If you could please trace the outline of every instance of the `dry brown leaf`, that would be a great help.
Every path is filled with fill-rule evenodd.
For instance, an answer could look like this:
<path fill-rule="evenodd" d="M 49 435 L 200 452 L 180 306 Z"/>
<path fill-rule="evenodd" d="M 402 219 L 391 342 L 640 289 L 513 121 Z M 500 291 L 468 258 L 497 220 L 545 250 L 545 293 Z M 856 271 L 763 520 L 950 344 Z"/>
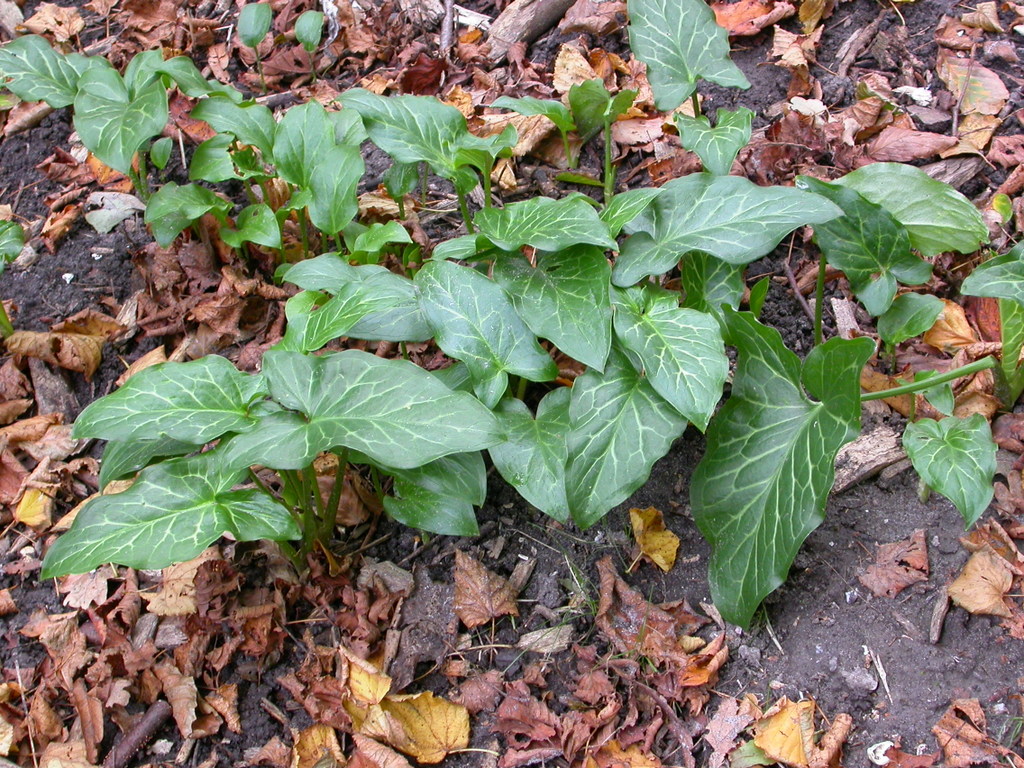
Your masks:
<path fill-rule="evenodd" d="M 877 546 L 875 562 L 864 571 L 858 574 L 859 581 L 878 597 L 894 597 L 907 587 L 915 583 L 927 580 L 929 568 L 925 532 L 922 528 L 912 534 L 910 538 L 904 541 Z"/>
<path fill-rule="evenodd" d="M 618 740 L 614 739 L 603 745 L 594 755 L 588 755 L 583 764 L 584 768 L 660 768 L 663 764 L 657 757 L 646 752 L 638 744 L 632 744 L 624 750 Z"/>
<path fill-rule="evenodd" d="M 990 150 L 986 156 L 987 160 L 1003 168 L 1011 168 L 1024 163 L 1024 135 L 996 136 L 992 141 Z"/>
<path fill-rule="evenodd" d="M 405 744 L 393 744 L 397 749 L 410 755 L 420 762 L 430 764 L 439 763 L 452 751 L 465 748 L 469 741 L 469 713 L 465 707 L 455 704 L 426 691 L 415 695 L 389 696 L 381 702 L 380 707 L 392 718 L 398 722 L 406 738 Z"/>
<path fill-rule="evenodd" d="M 17 331 L 7 339 L 8 350 L 14 354 L 41 359 L 53 365 L 82 373 L 88 381 L 101 363 L 102 350 L 105 342 L 124 331 L 124 327 L 111 318 L 93 310 L 86 310 L 54 326 L 50 333 Z"/>
<path fill-rule="evenodd" d="M 957 133 L 960 140 L 960 148 L 965 147 L 971 151 L 983 152 L 991 140 L 996 130 L 1001 125 L 1002 120 L 996 116 L 976 113 L 971 113 L 964 116 L 958 127 Z"/>
<path fill-rule="evenodd" d="M 738 2 L 727 2 L 720 0 L 711 6 L 716 18 L 716 22 L 727 30 L 730 36 L 750 36 L 755 35 L 780 20 L 796 13 L 795 7 L 785 0 L 738 0 Z"/>
<path fill-rule="evenodd" d="M 40 232 L 39 236 L 51 254 L 55 254 L 60 242 L 68 233 L 83 213 L 81 204 L 69 204 L 60 211 L 51 213 L 47 218 Z"/>
<path fill-rule="evenodd" d="M 709 721 L 703 739 L 713 749 L 713 753 L 708 761 L 708 768 L 722 768 L 726 763 L 729 753 L 739 745 L 736 737 L 763 714 L 750 699 L 724 698 Z"/>
<path fill-rule="evenodd" d="M 172 713 L 180 734 L 182 738 L 187 739 L 192 735 L 193 725 L 196 719 L 196 710 L 198 703 L 198 694 L 194 677 L 187 675 L 183 675 L 171 661 L 165 661 L 154 666 L 153 671 L 160 682 L 165 696 L 172 707 Z"/>
<path fill-rule="evenodd" d="M 376 666 L 358 656 L 344 646 L 340 646 L 339 651 L 347 662 L 347 681 L 349 693 L 358 704 L 366 706 L 378 704 L 390 691 L 392 684 L 392 679 L 378 670 Z"/>
<path fill-rule="evenodd" d="M 232 732 L 238 734 L 242 733 L 242 727 L 237 707 L 238 687 L 236 683 L 224 684 L 213 690 L 206 693 L 204 700 L 223 720 L 228 729 Z"/>
<path fill-rule="evenodd" d="M 961 114 L 965 115 L 975 112 L 988 115 L 998 115 L 1009 97 L 1009 92 L 998 75 L 993 71 L 966 57 L 960 59 L 956 53 L 940 48 L 937 59 L 936 72 L 958 102 Z"/>
<path fill-rule="evenodd" d="M 17 606 L 10 592 L 10 588 L 0 589 L 0 616 L 7 616 L 18 612 Z"/>
<path fill-rule="evenodd" d="M 97 768 L 95 764 L 89 761 L 86 754 L 86 747 L 84 742 L 80 740 L 71 740 L 61 743 L 54 742 L 48 745 L 39 759 L 39 768 Z"/>
<path fill-rule="evenodd" d="M 128 367 L 115 382 L 115 387 L 120 387 L 133 375 L 144 369 L 156 364 L 162 363 L 167 361 L 167 357 L 166 352 L 163 346 L 158 346 L 140 357 L 132 363 Z"/>
<path fill-rule="evenodd" d="M 467 628 L 472 629 L 505 615 L 518 616 L 516 597 L 506 579 L 490 571 L 472 557 L 457 549 L 454 576 L 454 609 L 456 614 Z"/>
<path fill-rule="evenodd" d="M 944 765 L 950 768 L 965 768 L 979 764 L 995 764 L 1005 761 L 1016 768 L 1024 768 L 1024 760 L 1010 750 L 987 735 L 984 713 L 977 699 L 955 699 L 932 730 L 944 754 Z"/>
<path fill-rule="evenodd" d="M 352 738 L 358 750 L 350 757 L 349 768 L 356 768 L 361 765 L 367 768 L 411 768 L 411 764 L 401 755 L 390 748 L 361 733 L 355 733 Z"/>
<path fill-rule="evenodd" d="M 892 126 L 888 126 L 876 137 L 871 142 L 868 147 L 868 155 L 875 160 L 882 162 L 909 162 L 915 160 L 930 158 L 958 144 L 958 138 L 935 133 L 913 130 Z"/>
<path fill-rule="evenodd" d="M 333 759 L 336 766 L 344 766 L 346 761 L 343 754 L 334 729 L 327 725 L 321 724 L 315 724 L 298 733 L 295 742 L 292 755 L 291 768 L 325 768 L 326 764 L 319 761 Z"/>
<path fill-rule="evenodd" d="M 25 489 L 21 499 L 18 503 L 14 516 L 17 521 L 33 528 L 40 529 L 48 527 L 51 523 L 54 504 L 53 494 L 56 489 L 47 489 L 32 487 Z"/>
<path fill-rule="evenodd" d="M 91 762 L 99 762 L 99 746 L 103 740 L 104 728 L 104 712 L 103 703 L 91 692 L 86 689 L 85 681 L 81 678 L 75 680 L 69 696 L 78 716 L 78 721 L 85 746 L 87 759 Z"/>
<path fill-rule="evenodd" d="M 653 507 L 643 509 L 633 508 L 629 510 L 630 520 L 640 553 L 666 573 L 674 566 L 679 545 L 679 537 L 666 528 L 662 512 Z"/>
<path fill-rule="evenodd" d="M 773 761 L 784 763 L 795 768 L 807 768 L 814 753 L 814 716 L 815 704 L 812 699 L 793 703 L 784 696 L 763 715 L 756 723 L 754 741 Z"/>
<path fill-rule="evenodd" d="M 999 20 L 997 3 L 993 1 L 980 2 L 973 10 L 961 16 L 961 22 L 967 26 L 978 28 L 994 33 L 1003 33 L 1004 31 Z"/>
<path fill-rule="evenodd" d="M 1024 557 L 1005 529 L 997 522 L 993 520 L 988 520 L 977 526 L 967 534 L 960 538 L 960 542 L 969 552 L 974 553 L 986 548 L 990 549 L 1005 560 L 1015 575 L 1024 575 Z M 1005 416 L 1017 416 L 1017 414 L 1005 414 Z"/>
<path fill-rule="evenodd" d="M 803 30 L 804 34 L 810 34 L 814 29 L 827 14 L 830 14 L 835 3 L 830 0 L 801 0 L 799 11 L 799 19 L 803 25 Z"/>
<path fill-rule="evenodd" d="M 164 569 L 162 573 L 163 578 L 159 592 L 153 593 L 144 592 L 140 595 L 148 603 L 147 612 L 160 616 L 184 616 L 196 613 L 197 609 L 195 578 L 199 569 L 205 563 L 220 559 L 220 552 L 216 546 L 212 546 L 192 560 L 172 565 Z"/>
<path fill-rule="evenodd" d="M 62 589 L 64 593 L 63 604 L 68 607 L 86 610 L 105 603 L 109 596 L 108 580 L 116 577 L 111 566 L 107 565 L 89 573 L 68 575 L 62 582 Z"/>
<path fill-rule="evenodd" d="M 572 86 L 598 77 L 597 73 L 583 54 L 578 48 L 570 45 L 563 45 L 556 58 L 552 78 L 552 84 L 556 92 L 563 94 L 567 93 Z"/>
<path fill-rule="evenodd" d="M 952 353 L 959 349 L 977 342 L 978 338 L 969 323 L 962 307 L 954 302 L 947 300 L 943 300 L 944 304 L 943 310 L 932 327 L 922 337 L 924 342 L 935 348 L 948 353 Z"/>
<path fill-rule="evenodd" d="M 986 546 L 971 555 L 959 576 L 951 583 L 948 590 L 950 598 L 959 606 L 973 614 L 987 614 L 1009 618 L 1013 614 L 1003 598 L 1012 586 L 1013 576 L 1005 560 Z"/>
<path fill-rule="evenodd" d="M 567 12 L 558 26 L 559 32 L 566 35 L 585 33 L 602 36 L 611 34 L 622 27 L 626 12 L 626 3 L 619 0 L 577 0 Z"/>
<path fill-rule="evenodd" d="M 78 9 L 73 7 L 63 7 L 47 1 L 39 4 L 34 15 L 24 22 L 23 27 L 29 32 L 39 35 L 51 34 L 56 42 L 60 43 L 67 42 L 85 29 L 85 23 Z"/>

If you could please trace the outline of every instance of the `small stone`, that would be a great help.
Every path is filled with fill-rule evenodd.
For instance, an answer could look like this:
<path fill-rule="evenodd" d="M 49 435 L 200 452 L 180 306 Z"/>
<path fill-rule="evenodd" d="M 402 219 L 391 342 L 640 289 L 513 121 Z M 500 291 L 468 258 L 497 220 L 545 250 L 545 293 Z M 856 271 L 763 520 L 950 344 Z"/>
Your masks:
<path fill-rule="evenodd" d="M 760 666 L 761 656 L 762 655 L 760 649 L 749 645 L 740 645 L 737 650 L 737 654 L 741 661 L 751 666 Z"/>
<path fill-rule="evenodd" d="M 840 674 L 848 686 L 853 690 L 868 693 L 875 691 L 878 686 L 878 681 L 868 670 L 861 667 L 850 670 L 841 670 Z"/>

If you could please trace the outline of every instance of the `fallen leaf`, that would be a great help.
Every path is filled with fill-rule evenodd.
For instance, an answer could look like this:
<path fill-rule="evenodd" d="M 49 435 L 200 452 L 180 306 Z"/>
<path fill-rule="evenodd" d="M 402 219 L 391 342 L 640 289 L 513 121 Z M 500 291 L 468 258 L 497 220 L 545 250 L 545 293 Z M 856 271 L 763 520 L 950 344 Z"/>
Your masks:
<path fill-rule="evenodd" d="M 104 604 L 109 596 L 108 580 L 115 577 L 112 567 L 108 565 L 88 573 L 70 575 L 63 580 L 62 587 L 64 594 L 63 604 L 69 607 L 84 610 Z"/>
<path fill-rule="evenodd" d="M 996 130 L 1001 125 L 1002 120 L 996 116 L 977 113 L 971 113 L 964 116 L 958 127 L 957 134 L 960 139 L 959 149 L 967 149 L 971 151 L 983 152 L 991 140 Z M 947 153 L 951 153 L 955 150 L 951 149 Z"/>
<path fill-rule="evenodd" d="M 808 35 L 820 23 L 821 19 L 825 17 L 826 13 L 830 13 L 835 4 L 829 0 L 801 0 L 799 11 L 799 19 L 803 25 L 803 32 Z"/>
<path fill-rule="evenodd" d="M 814 717 L 815 704 L 813 700 L 793 702 L 784 697 L 771 707 L 755 725 L 754 743 L 774 761 L 784 763 L 795 768 L 807 768 L 814 750 Z"/>
<path fill-rule="evenodd" d="M 326 768 L 332 763 L 320 761 L 329 761 L 333 758 L 333 766 L 344 766 L 346 761 L 335 732 L 332 727 L 322 724 L 315 724 L 298 733 L 293 749 L 292 755 L 291 768 Z"/>
<path fill-rule="evenodd" d="M 14 516 L 17 521 L 33 528 L 46 528 L 52 523 L 52 513 L 54 506 L 53 490 L 48 490 L 33 487 L 26 488 L 17 506 Z"/>
<path fill-rule="evenodd" d="M 543 654 L 553 654 L 566 650 L 576 638 L 576 629 L 570 624 L 564 624 L 551 627 L 547 627 L 523 634 L 516 643 L 516 647 L 522 650 Z"/>
<path fill-rule="evenodd" d="M 967 534 L 960 538 L 960 543 L 971 553 L 977 552 L 987 548 L 1003 558 L 1016 576 L 1024 575 L 1024 557 L 1006 530 L 997 522 L 993 520 L 988 520 L 977 526 Z M 1017 416 L 1017 414 L 1005 414 L 1005 416 Z"/>
<path fill-rule="evenodd" d="M 624 750 L 618 740 L 614 739 L 605 744 L 593 755 L 588 755 L 583 764 L 584 768 L 661 768 L 662 762 L 656 757 L 642 750 L 638 744 L 632 744 Z"/>
<path fill-rule="evenodd" d="M 89 380 L 98 368 L 101 361 L 103 345 L 125 329 L 114 320 L 98 312 L 87 310 L 54 326 L 51 332 L 15 331 L 6 341 L 8 351 L 17 355 L 36 358 L 65 369 L 80 372 Z"/>
<path fill-rule="evenodd" d="M 967 58 L 958 58 L 956 53 L 940 48 L 937 58 L 936 72 L 959 104 L 960 113 L 966 115 L 975 112 L 987 115 L 997 115 L 1002 109 L 1009 97 L 1009 92 L 998 75 L 993 71 Z"/>
<path fill-rule="evenodd" d="M 380 703 L 380 707 L 400 724 L 406 738 L 405 743 L 392 745 L 401 751 L 412 756 L 419 762 L 430 764 L 439 763 L 452 751 L 465 748 L 469 742 L 469 714 L 466 708 L 436 696 L 428 691 L 407 696 L 389 696 Z"/>
<path fill-rule="evenodd" d="M 907 540 L 878 546 L 874 563 L 858 575 L 858 580 L 872 592 L 875 596 L 893 598 L 909 585 L 928 580 L 928 557 L 924 529 L 918 529 Z"/>
<path fill-rule="evenodd" d="M 515 594 L 510 587 L 507 580 L 487 569 L 475 559 L 460 550 L 456 550 L 456 559 L 454 575 L 454 609 L 456 614 L 467 628 L 472 629 L 505 615 L 518 616 L 518 609 Z"/>
<path fill-rule="evenodd" d="M 995 764 L 1005 761 L 1017 768 L 1024 768 L 1024 760 L 1009 749 L 987 735 L 984 713 L 977 699 L 957 699 L 952 701 L 951 705 L 932 729 L 944 756 L 944 765 L 948 768 L 965 768 L 978 764 Z"/>
<path fill-rule="evenodd" d="M 626 12 L 626 3 L 619 0 L 577 0 L 566 13 L 564 17 L 558 26 L 558 31 L 565 35 L 570 35 L 584 33 L 601 36 L 609 35 L 622 28 Z"/>
<path fill-rule="evenodd" d="M 708 768 L 723 768 L 731 751 L 738 745 L 737 736 L 763 714 L 749 699 L 724 698 L 708 723 L 703 739 L 714 750 L 708 762 Z"/>
<path fill-rule="evenodd" d="M 750 36 L 755 35 L 780 20 L 796 13 L 795 7 L 785 0 L 738 0 L 738 2 L 714 2 L 711 6 L 716 18 L 716 22 L 727 30 L 730 36 Z"/>
<path fill-rule="evenodd" d="M 29 32 L 39 35 L 51 34 L 56 42 L 61 43 L 67 42 L 85 29 L 85 23 L 77 8 L 59 6 L 53 3 L 43 2 L 38 5 L 35 13 L 23 23 L 23 27 Z"/>
<path fill-rule="evenodd" d="M 930 768 L 934 763 L 938 757 L 938 753 L 927 753 L 923 755 L 918 755 L 904 752 L 894 745 L 888 748 L 884 755 L 890 762 L 887 764 L 893 768 Z"/>
<path fill-rule="evenodd" d="M 944 308 L 932 327 L 922 335 L 924 342 L 943 352 L 952 353 L 961 348 L 977 342 L 978 338 L 969 323 L 962 307 L 954 302 L 944 299 Z"/>
<path fill-rule="evenodd" d="M 205 694 L 204 700 L 223 720 L 228 729 L 233 733 L 240 734 L 242 730 L 241 722 L 237 707 L 238 687 L 236 683 L 224 684 Z"/>
<path fill-rule="evenodd" d="M 59 244 L 70 231 L 82 214 L 82 206 L 78 204 L 69 204 L 60 211 L 51 213 L 47 218 L 40 232 L 39 236 L 51 254 L 55 254 Z"/>
<path fill-rule="evenodd" d="M 653 507 L 643 509 L 633 508 L 629 510 L 630 520 L 640 553 L 665 572 L 670 571 L 674 565 L 680 540 L 677 535 L 666 528 L 662 512 Z"/>
<path fill-rule="evenodd" d="M 451 698 L 454 702 L 463 706 L 473 715 L 483 712 L 493 712 L 501 699 L 504 677 L 501 671 L 496 669 L 492 669 L 477 674 L 462 682 L 456 695 Z"/>
<path fill-rule="evenodd" d="M 153 593 L 144 592 L 140 595 L 148 603 L 147 612 L 160 616 L 183 616 L 195 614 L 197 610 L 196 591 L 196 574 L 203 564 L 220 558 L 220 552 L 216 546 L 212 546 L 192 560 L 175 564 L 163 569 L 161 586 L 159 592 Z"/>
<path fill-rule="evenodd" d="M 194 678 L 189 675 L 183 675 L 171 661 L 166 661 L 153 666 L 153 671 L 160 682 L 165 695 L 172 708 L 172 713 L 180 734 L 182 738 L 186 739 L 190 737 L 193 731 L 193 724 L 196 719 L 196 710 L 198 703 L 198 693 Z"/>
<path fill-rule="evenodd" d="M 552 78 L 552 85 L 557 93 L 566 94 L 572 86 L 597 78 L 599 76 L 587 59 L 579 49 L 570 45 L 562 45 L 555 60 Z"/>
<path fill-rule="evenodd" d="M 1010 590 L 1013 578 L 1006 561 L 987 546 L 971 555 L 959 576 L 949 585 L 949 597 L 959 606 L 973 614 L 987 614 L 1010 618 L 1012 614 L 1003 597 Z"/>
<path fill-rule="evenodd" d="M 979 28 L 992 33 L 1003 33 L 1004 30 L 999 21 L 997 2 L 992 1 L 978 3 L 974 10 L 967 13 L 961 16 L 961 22 L 967 26 Z"/>
<path fill-rule="evenodd" d="M 18 612 L 17 606 L 8 588 L 0 589 L 0 617 L 10 615 Z"/>
<path fill-rule="evenodd" d="M 390 748 L 360 733 L 355 733 L 352 737 L 357 749 L 350 759 L 348 764 L 349 768 L 358 768 L 362 766 L 380 768 L 411 768 L 411 764 L 402 756 Z"/>
<path fill-rule="evenodd" d="M 391 689 L 392 679 L 378 670 L 373 664 L 357 656 L 350 650 L 344 646 L 340 646 L 339 651 L 348 663 L 348 673 L 347 680 L 349 692 L 354 700 L 362 705 L 374 705 L 379 703 Z"/>
<path fill-rule="evenodd" d="M 876 161 L 885 162 L 909 162 L 915 160 L 930 158 L 958 144 L 957 138 L 936 133 L 912 130 L 893 126 L 888 126 L 876 137 L 871 142 L 868 147 L 868 155 Z"/>

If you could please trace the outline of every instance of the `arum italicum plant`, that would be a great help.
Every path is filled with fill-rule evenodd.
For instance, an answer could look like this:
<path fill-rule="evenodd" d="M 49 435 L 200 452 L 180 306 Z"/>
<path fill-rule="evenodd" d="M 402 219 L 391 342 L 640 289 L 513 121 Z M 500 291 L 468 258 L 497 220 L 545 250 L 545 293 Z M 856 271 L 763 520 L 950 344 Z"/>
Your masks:
<path fill-rule="evenodd" d="M 941 404 L 951 379 L 993 366 L 1005 405 L 1010 406 L 1024 386 L 1017 360 L 1024 341 L 1024 262 L 1020 248 L 986 263 L 964 284 L 965 291 L 1001 300 L 1004 355 L 875 395 L 861 395 L 859 374 L 876 349 L 870 338 L 824 340 L 802 361 L 752 311 L 740 311 L 746 265 L 770 253 L 793 229 L 811 224 L 824 263 L 842 270 L 890 348 L 924 331 L 935 318 L 935 304 L 897 295 L 899 285 L 920 285 L 931 277 L 929 258 L 945 250 L 973 253 L 987 236 L 981 215 L 960 194 L 909 166 L 875 163 L 832 182 L 801 177 L 797 187 L 760 187 L 726 173 L 751 132 L 747 110 L 677 121 L 682 144 L 699 154 L 705 170 L 652 188 L 617 193 L 606 172 L 604 205 L 578 194 L 493 206 L 489 179 L 495 160 L 516 145 L 514 131 L 484 138 L 472 135 L 459 111 L 428 97 L 382 97 L 357 88 L 342 95 L 340 111 L 311 103 L 290 108 L 280 119 L 230 88 L 197 81 L 188 66 L 143 53 L 144 77 L 124 77 L 126 103 L 172 83 L 200 99 L 192 114 L 218 131 L 194 153 L 188 185 L 166 184 L 153 195 L 145 216 L 157 241 L 166 246 L 208 212 L 222 219 L 221 237 L 234 248 L 280 250 L 278 275 L 300 289 L 286 304 L 287 332 L 256 374 L 241 372 L 221 356 L 153 366 L 86 408 L 75 423 L 75 437 L 107 439 L 100 481 L 135 478 L 128 490 L 93 497 L 45 556 L 44 577 L 84 571 L 108 562 L 152 569 L 195 556 L 225 532 L 238 540 L 277 539 L 297 559 L 332 535 L 345 467 L 366 467 L 394 520 L 428 531 L 472 536 L 486 489 L 484 455 L 525 500 L 555 519 L 589 527 L 632 494 L 690 424 L 707 434 L 707 451 L 694 474 L 689 496 L 697 526 L 712 545 L 709 582 L 723 617 L 746 626 L 760 601 L 783 581 L 802 541 L 822 520 L 837 451 L 860 432 L 861 400 L 899 391 L 922 391 Z M 747 81 L 728 57 L 727 38 L 703 0 L 629 0 L 631 50 L 646 64 L 658 108 L 667 112 L 694 97 L 699 79 L 742 89 Z M 388 270 L 372 261 L 390 244 L 405 244 L 395 227 L 368 228 L 356 221 L 355 191 L 364 169 L 358 147 L 367 138 L 394 159 L 387 186 L 399 196 L 411 190 L 422 166 L 454 185 L 468 234 L 441 242 L 417 269 Z M 995 449 L 984 418 L 910 423 L 904 445 L 925 482 L 952 500 L 970 525 L 990 501 Z M 107 64 L 55 53 L 37 38 L 21 38 L 0 51 L 0 69 L 17 95 L 79 105 L 78 83 L 94 70 L 121 79 Z M 321 351 L 342 338 L 435 343 L 454 364 L 437 372 L 355 350 Z M 593 114 L 544 106 L 499 102 L 520 111 L 547 109 L 563 131 L 580 131 L 588 117 L 611 151 L 609 127 L 626 100 L 588 88 L 600 108 Z M 204 185 L 238 178 L 251 195 L 249 206 L 233 217 L 233 205 Z M 571 388 L 556 384 L 555 349 L 586 367 Z M 282 224 L 290 219 L 302 231 L 302 254 L 283 254 Z M 147 144 L 113 131 L 124 168 Z M 479 183 L 485 184 L 484 208 L 471 217 L 466 197 Z M 726 345 L 737 353 L 728 400 L 719 408 L 729 369 Z M 115 157 L 86 130 L 82 141 L 102 159 Z M 334 492 L 321 494 L 317 474 L 335 473 Z M 753 310 L 764 301 L 765 282 L 750 290 Z M 45 49 L 45 68 L 23 53 Z"/>

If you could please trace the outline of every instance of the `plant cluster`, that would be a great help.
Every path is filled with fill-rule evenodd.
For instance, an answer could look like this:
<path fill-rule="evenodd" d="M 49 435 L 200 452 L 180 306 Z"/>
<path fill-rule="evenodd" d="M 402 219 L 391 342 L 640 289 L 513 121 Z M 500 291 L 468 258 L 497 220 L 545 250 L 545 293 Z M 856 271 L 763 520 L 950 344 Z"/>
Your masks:
<path fill-rule="evenodd" d="M 134 476 L 129 489 L 94 497 L 45 556 L 44 577 L 86 571 L 108 562 L 152 569 L 194 557 L 225 531 L 239 540 L 278 539 L 297 558 L 331 535 L 346 466 L 365 466 L 393 519 L 430 532 L 472 536 L 486 490 L 483 452 L 525 500 L 557 520 L 588 527 L 632 494 L 690 424 L 707 434 L 707 450 L 693 477 L 690 498 L 695 521 L 713 548 L 710 570 L 713 597 L 724 618 L 746 626 L 760 601 L 783 581 L 802 541 L 822 521 L 837 452 L 860 431 L 861 370 L 876 351 L 870 338 L 822 340 L 802 362 L 758 316 L 768 283 L 754 285 L 744 312 L 744 266 L 768 254 L 793 230 L 811 224 L 822 255 L 817 308 L 822 307 L 825 265 L 841 269 L 889 348 L 928 330 L 942 309 L 937 299 L 898 289 L 928 282 L 932 257 L 943 251 L 975 252 L 988 236 L 982 217 L 963 196 L 912 167 L 878 162 L 832 182 L 800 177 L 796 187 L 762 187 L 727 173 L 751 134 L 751 111 L 719 112 L 714 128 L 705 117 L 676 117 L 682 144 L 700 155 L 704 170 L 653 188 L 616 193 L 610 125 L 633 102 L 633 92 L 610 94 L 598 80 L 576 86 L 565 105 L 533 99 L 502 99 L 493 106 L 549 116 L 562 134 L 570 163 L 570 132 L 585 141 L 605 135 L 604 204 L 578 193 L 492 206 L 491 170 L 517 142 L 513 128 L 483 139 L 471 133 L 461 112 L 428 96 L 383 97 L 357 88 L 341 95 L 339 111 L 312 102 L 289 108 L 280 118 L 232 88 L 203 79 L 190 59 L 143 52 L 120 74 L 102 59 L 55 52 L 42 38 L 27 36 L 0 49 L 0 72 L 15 95 L 73 108 L 75 126 L 85 146 L 106 164 L 128 175 L 148 201 L 145 219 L 158 243 L 165 246 L 209 213 L 220 221 L 223 242 L 243 251 L 251 244 L 280 252 L 279 277 L 301 289 L 286 303 L 287 332 L 256 374 L 242 373 L 221 356 L 152 366 L 85 409 L 74 426 L 75 437 L 107 439 L 100 484 Z M 741 89 L 749 84 L 728 56 L 728 39 L 703 0 L 628 0 L 632 52 L 647 65 L 658 109 L 669 112 L 695 97 L 699 79 Z M 984 417 L 912 422 L 903 442 L 923 481 L 955 502 L 969 525 L 991 500 L 996 450 Z M 368 140 L 392 157 L 385 187 L 397 201 L 413 190 L 423 169 L 452 182 L 469 233 L 438 244 L 424 262 L 400 224 L 359 224 L 356 191 L 365 169 L 359 145 Z M 1007 408 L 1024 388 L 1019 359 L 1024 340 L 1024 251 L 1019 247 L 982 265 L 964 284 L 964 292 L 1000 299 L 1004 355 L 885 392 L 924 391 L 937 408 L 950 412 L 950 380 L 992 366 Z M 165 184 L 148 196 L 147 162 L 161 168 L 169 149 L 162 138 L 170 86 L 199 100 L 191 114 L 217 131 L 191 157 L 188 185 Z M 440 372 L 358 351 L 320 351 L 340 337 L 407 343 L 433 341 L 454 363 Z M 240 181 L 251 199 L 242 210 L 206 185 Z M 586 366 L 570 388 L 559 383 L 554 351 Z M 289 222 L 301 232 L 302 253 L 284 253 L 282 230 Z M 406 256 L 393 272 L 376 263 L 381 253 L 398 246 Z M 471 216 L 466 196 L 482 184 L 484 207 Z M 719 408 L 730 370 L 727 346 L 737 351 L 729 398 Z M 251 10 L 245 32 L 255 41 L 265 21 Z M 334 491 L 325 499 L 316 479 L 335 472 Z"/>

